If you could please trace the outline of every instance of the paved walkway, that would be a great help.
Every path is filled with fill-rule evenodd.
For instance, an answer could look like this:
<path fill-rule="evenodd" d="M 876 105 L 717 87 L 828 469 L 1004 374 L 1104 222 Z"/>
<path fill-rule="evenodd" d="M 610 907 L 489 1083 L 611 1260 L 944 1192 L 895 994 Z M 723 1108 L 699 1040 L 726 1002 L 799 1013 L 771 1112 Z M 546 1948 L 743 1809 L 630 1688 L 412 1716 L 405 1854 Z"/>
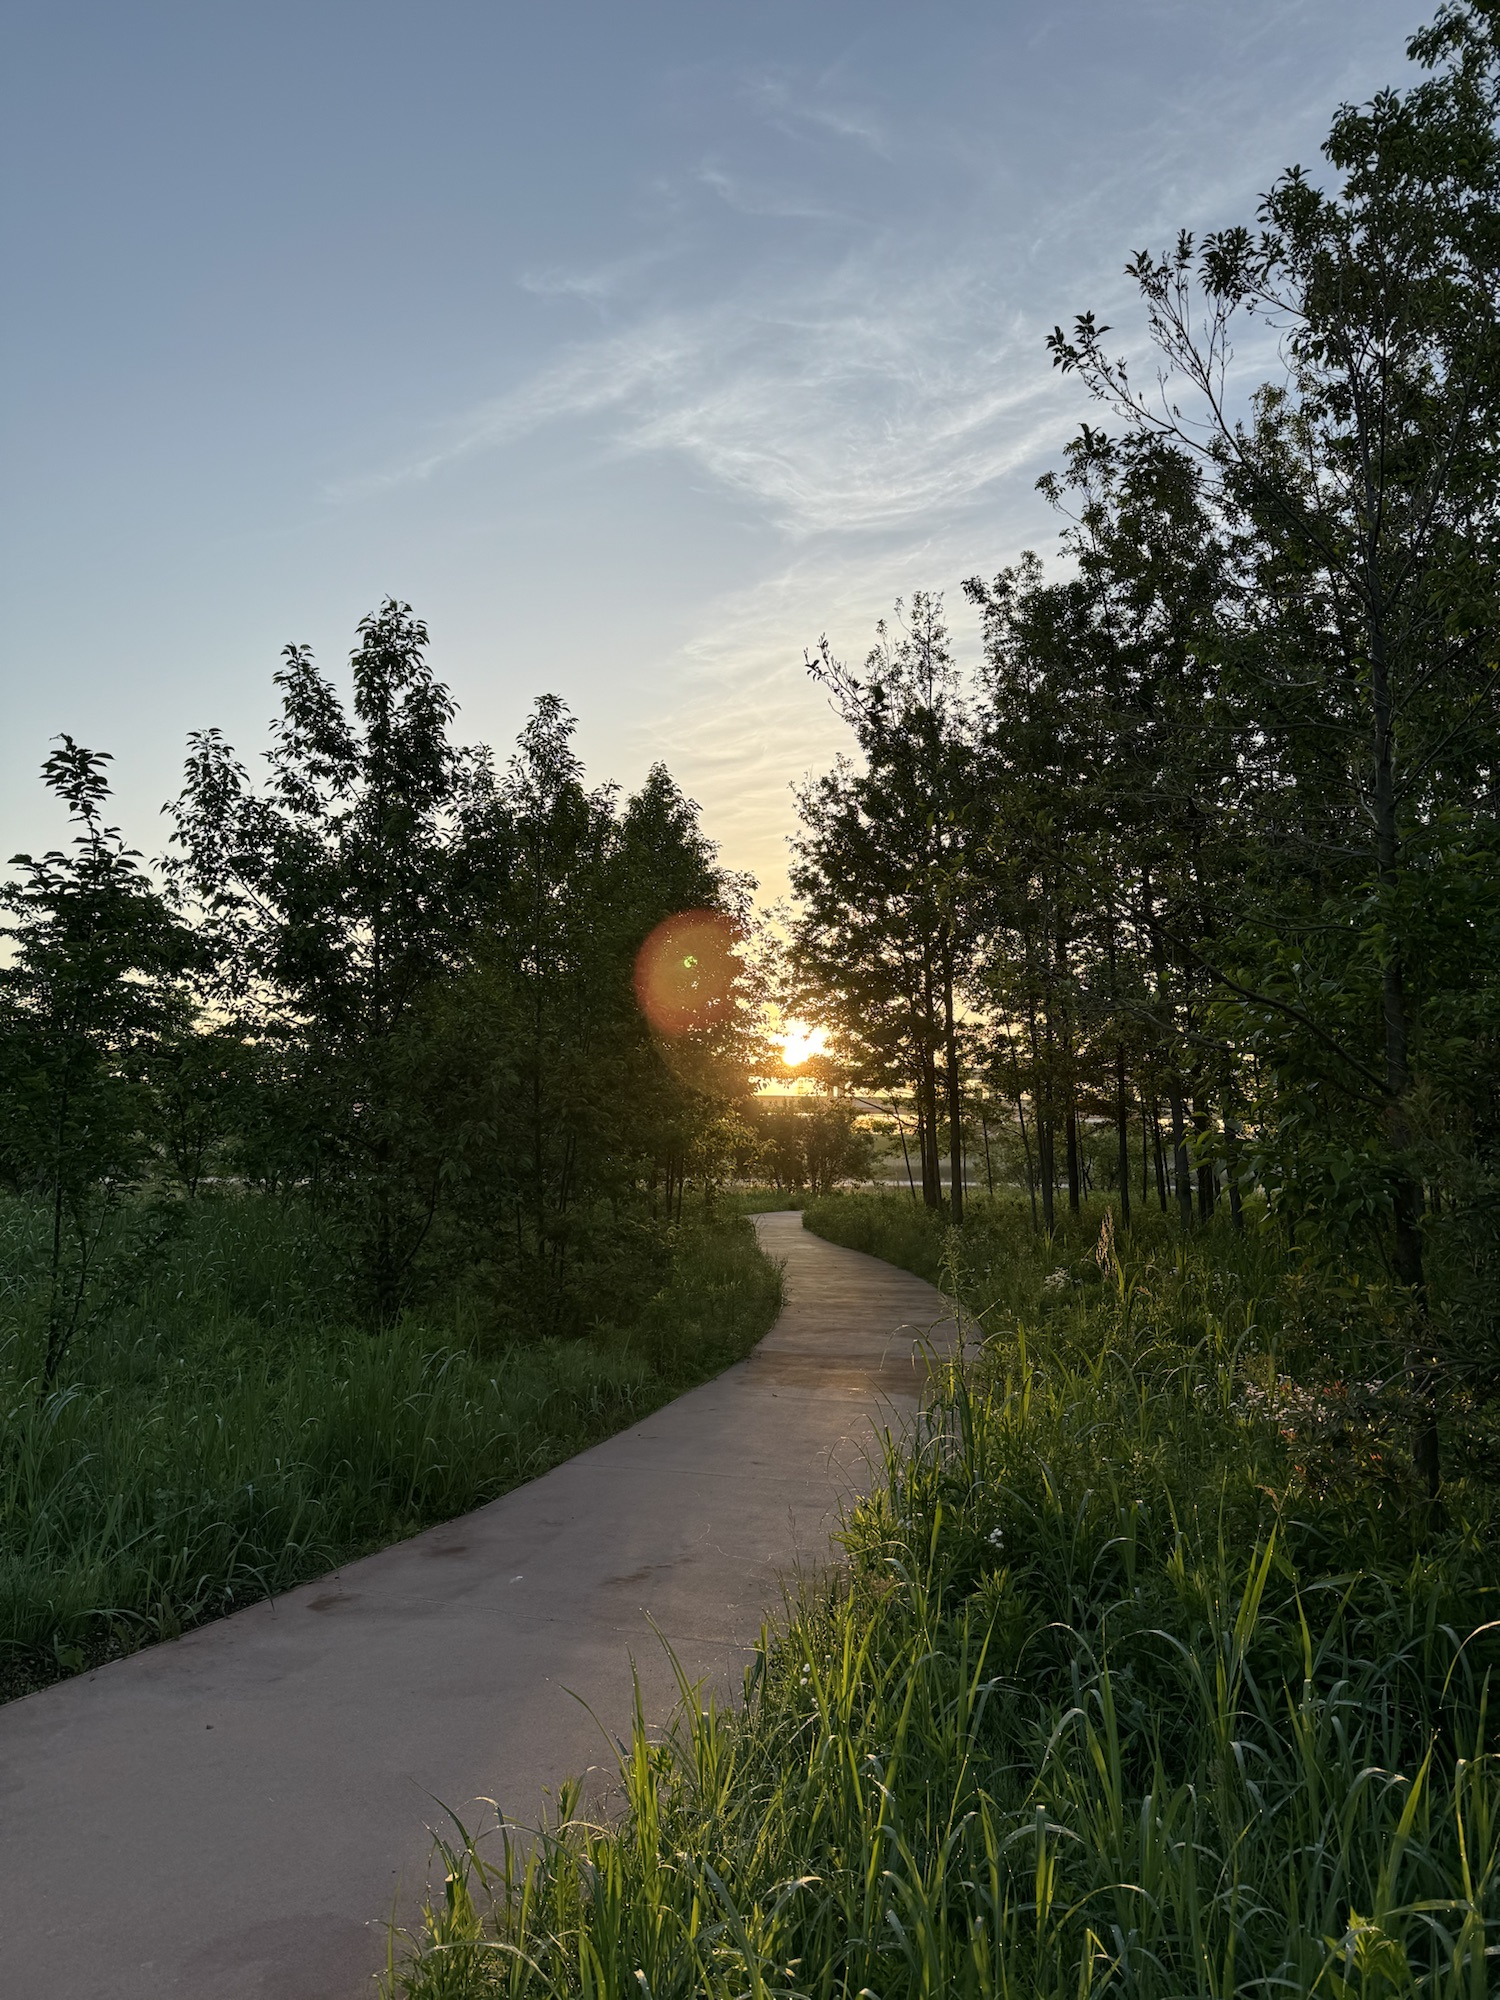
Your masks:
<path fill-rule="evenodd" d="M 0 1708 L 0 1993 L 30 2000 L 370 2000 L 393 1901 L 407 1914 L 425 1877 L 440 1807 L 493 1796 L 514 1819 L 532 1819 L 544 1788 L 608 1759 L 581 1695 L 613 1733 L 628 1732 L 633 1654 L 650 1718 L 665 1719 L 674 1699 L 670 1670 L 646 1619 L 649 1612 L 692 1675 L 737 1676 L 788 1571 L 825 1560 L 837 1503 L 860 1483 L 876 1420 L 909 1415 L 924 1369 L 912 1346 L 930 1335 L 943 1307 L 931 1287 L 878 1261 L 805 1234 L 795 1213 L 757 1218 L 767 1250 L 787 1265 L 787 1309 L 750 1358 L 645 1420 L 490 1505 L 302 1588 L 90 1674 Z"/>

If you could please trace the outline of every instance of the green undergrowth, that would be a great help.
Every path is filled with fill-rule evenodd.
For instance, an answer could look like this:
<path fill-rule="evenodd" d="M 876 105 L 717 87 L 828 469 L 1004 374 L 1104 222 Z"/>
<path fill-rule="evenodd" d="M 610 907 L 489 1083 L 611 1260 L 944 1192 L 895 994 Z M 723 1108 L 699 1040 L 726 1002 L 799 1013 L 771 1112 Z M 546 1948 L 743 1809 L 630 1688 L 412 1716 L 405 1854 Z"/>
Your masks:
<path fill-rule="evenodd" d="M 473 1312 L 408 1316 L 380 1334 L 352 1328 L 341 1315 L 330 1248 L 298 1212 L 247 1196 L 194 1203 L 162 1266 L 131 1306 L 78 1342 L 67 1379 L 50 1395 L 38 1392 L 35 1212 L 13 1203 L 0 1217 L 0 1694 L 15 1695 L 286 1588 L 497 1496 L 631 1422 L 740 1357 L 766 1331 L 780 1304 L 780 1275 L 758 1251 L 750 1224 L 732 1216 L 686 1223 L 674 1231 L 669 1282 L 624 1326 L 603 1321 L 588 1338 L 499 1344 Z"/>
<path fill-rule="evenodd" d="M 1500 1794 L 1488 1710 L 1500 1599 L 1495 1507 L 1477 1472 L 1455 1477 L 1436 1519 L 1376 1412 L 1356 1414 L 1295 1379 L 1321 1327 L 1324 1356 L 1379 1332 L 1381 1301 L 1310 1286 L 1269 1239 L 1211 1226 L 1184 1243 L 1154 1219 L 1116 1246 L 1098 1211 L 1051 1239 L 1034 1238 L 1025 1209 L 996 1203 L 952 1241 L 895 1197 L 858 1195 L 811 1207 L 807 1221 L 832 1237 L 947 1276 L 973 1314 L 969 1350 L 844 1526 L 848 1566 L 768 1631 L 740 1709 L 704 1704 L 691 1688 L 665 1741 L 639 1727 L 621 1765 L 619 1815 L 600 1825 L 568 1788 L 541 1832 L 454 1838 L 446 1895 L 388 1984 L 411 2000 L 560 1996 L 1032 1996 L 1467 1996 L 1492 1991 L 1500 1929 Z"/>
<path fill-rule="evenodd" d="M 717 1191 L 714 1196 L 714 1212 L 750 1216 L 760 1213 L 800 1210 L 808 1205 L 809 1198 L 805 1191 L 795 1191 L 778 1188 L 770 1184 L 740 1185 Z"/>

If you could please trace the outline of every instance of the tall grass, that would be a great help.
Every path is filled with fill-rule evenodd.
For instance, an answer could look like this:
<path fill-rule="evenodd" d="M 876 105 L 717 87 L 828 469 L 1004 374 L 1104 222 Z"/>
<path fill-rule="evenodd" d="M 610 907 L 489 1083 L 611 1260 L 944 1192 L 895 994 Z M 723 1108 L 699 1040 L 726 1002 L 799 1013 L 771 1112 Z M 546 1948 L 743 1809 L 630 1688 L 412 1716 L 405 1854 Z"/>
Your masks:
<path fill-rule="evenodd" d="M 758 1252 L 750 1224 L 733 1218 L 678 1231 L 671 1280 L 627 1326 L 602 1323 L 589 1339 L 494 1346 L 472 1315 L 410 1316 L 378 1335 L 350 1327 L 341 1316 L 334 1259 L 305 1216 L 248 1197 L 196 1204 L 146 1292 L 78 1349 L 73 1376 L 52 1394 L 38 1393 L 35 1214 L 19 1203 L 0 1213 L 0 1314 L 0 1691 L 13 1694 L 274 1592 L 496 1496 L 638 1417 L 745 1352 L 769 1325 L 779 1305 L 779 1275 Z"/>
<path fill-rule="evenodd" d="M 847 1573 L 768 1632 L 741 1712 L 701 1708 L 691 1689 L 666 1743 L 639 1729 L 621 1767 L 620 1818 L 591 1825 L 571 1792 L 537 1838 L 458 1841 L 451 1853 L 447 1900 L 390 1986 L 416 2000 L 559 1995 L 1078 1996 L 1483 1995 L 1500 1941 L 1500 1777 L 1488 1744 L 1488 1694 L 1500 1601 L 1495 1512 L 1484 1488 L 1458 1483 L 1440 1524 L 1400 1467 L 1338 1434 L 1323 1465 L 1265 1391 L 1306 1308 L 1271 1246 L 1211 1230 L 1189 1248 L 1149 1229 L 1113 1257 L 1083 1236 L 1035 1244 L 1024 1218 L 996 1210 L 946 1256 L 981 1311 L 974 1356 L 953 1368 L 918 1427 L 888 1450 L 882 1481 L 846 1521 Z M 909 1202 L 877 1195 L 810 1210 L 810 1219 L 877 1249 L 882 1201 L 896 1242 L 915 1255 Z"/>

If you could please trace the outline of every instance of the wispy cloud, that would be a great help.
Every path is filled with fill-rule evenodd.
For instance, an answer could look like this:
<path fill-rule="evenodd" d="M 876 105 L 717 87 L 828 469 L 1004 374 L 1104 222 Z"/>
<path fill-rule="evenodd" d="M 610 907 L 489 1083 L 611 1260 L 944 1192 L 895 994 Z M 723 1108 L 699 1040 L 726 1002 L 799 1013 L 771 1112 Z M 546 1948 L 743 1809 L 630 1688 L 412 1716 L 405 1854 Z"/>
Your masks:
<path fill-rule="evenodd" d="M 654 314 L 621 331 L 576 344 L 531 379 L 455 418 L 423 449 L 392 467 L 338 484 L 328 497 L 345 502 L 434 476 L 459 461 L 559 422 L 594 420 L 617 451 L 674 453 L 758 506 L 787 538 L 902 528 L 938 511 L 965 507 L 1029 460 L 1058 425 L 1065 401 L 1039 358 L 1041 329 L 1016 321 L 989 285 L 964 266 L 928 272 L 917 287 L 899 283 L 882 253 L 849 258 L 817 286 L 802 285 L 790 296 L 748 291 L 695 311 Z"/>
<path fill-rule="evenodd" d="M 885 122 L 873 108 L 843 99 L 832 81 L 810 86 L 794 79 L 790 73 L 763 71 L 746 84 L 746 96 L 761 116 L 784 132 L 811 131 L 854 142 L 878 155 L 887 156 L 890 149 Z"/>
<path fill-rule="evenodd" d="M 1026 243 L 915 246 L 896 231 L 863 233 L 826 269 L 754 270 L 713 300 L 641 314 L 630 324 L 575 343 L 522 383 L 458 416 L 421 450 L 370 478 L 348 482 L 334 496 L 347 501 L 439 476 L 459 463 L 569 424 L 614 454 L 672 456 L 695 478 L 736 496 L 774 532 L 784 553 L 761 574 L 699 606 L 697 631 L 668 663 L 633 734 L 636 762 L 662 756 L 696 798 L 732 864 L 752 868 L 772 896 L 784 888 L 790 781 L 829 763 L 845 733 L 803 671 L 803 653 L 826 629 L 839 649 L 857 656 L 894 596 L 921 587 L 954 588 L 960 575 L 1004 561 L 1043 513 L 1031 482 L 1078 417 L 1077 393 L 1047 366 L 1041 324 L 1007 298 L 1001 280 L 1031 255 Z"/>
<path fill-rule="evenodd" d="M 707 822 L 731 864 L 754 871 L 767 899 L 783 894 L 793 787 L 850 747 L 848 733 L 806 671 L 804 656 L 826 632 L 836 653 L 858 660 L 872 641 L 874 620 L 916 589 L 950 585 L 948 612 L 962 655 L 973 658 L 979 638 L 973 617 L 952 586 L 964 567 L 982 566 L 988 537 L 971 535 L 968 541 L 942 534 L 872 547 L 820 539 L 790 561 L 745 588 L 725 593 L 703 610 L 697 633 L 682 649 L 656 712 L 638 722 L 631 745 L 640 764 L 660 757 L 705 809 Z"/>
<path fill-rule="evenodd" d="M 992 569 L 1053 531 L 1032 482 L 1086 412 L 1077 388 L 1050 369 L 1042 337 L 1053 321 L 1092 305 L 1122 328 L 1120 347 L 1141 353 L 1121 268 L 1132 247 L 1249 215 L 1257 191 L 1323 127 L 1329 78 L 1293 76 L 1280 61 L 1285 90 L 1267 104 L 1267 68 L 1249 60 L 1145 94 L 1111 129 L 1114 154 L 1096 149 L 1091 170 L 1018 164 L 1004 136 L 893 126 L 836 86 L 763 71 L 743 86 L 758 123 L 797 140 L 825 137 L 851 150 L 781 143 L 744 165 L 731 142 L 657 191 L 670 240 L 590 266 L 546 265 L 521 277 L 529 293 L 575 299 L 607 321 L 496 396 L 458 413 L 408 454 L 329 493 L 343 503 L 440 477 L 451 466 L 571 426 L 593 452 L 671 458 L 757 516 L 776 550 L 757 575 L 699 605 L 697 631 L 658 678 L 636 734 L 639 756 L 663 755 L 704 805 L 730 859 L 780 884 L 790 778 L 828 763 L 843 732 L 803 673 L 802 651 L 827 629 L 840 649 L 858 655 L 893 596 Z M 941 158 L 955 198 L 894 201 L 891 163 Z M 1253 38 L 1237 29 L 1230 0 L 1217 0 L 1233 47 L 1285 25 L 1309 0 L 1260 0 Z M 1165 16 L 1186 18 L 1203 0 L 1153 0 Z M 829 177 L 795 167 L 813 157 L 836 160 Z M 1242 363 L 1253 374 L 1270 357 L 1247 352 Z M 1352 95 L 1367 85 L 1356 64 L 1347 81 Z"/>
<path fill-rule="evenodd" d="M 554 423 L 627 411 L 692 359 L 698 344 L 687 329 L 675 329 L 669 318 L 657 317 L 623 332 L 572 346 L 555 362 L 508 392 L 482 402 L 443 424 L 421 450 L 383 469 L 348 477 L 325 487 L 325 498 L 334 503 L 358 502 L 409 484 L 426 481 L 474 454 L 499 448 Z"/>
<path fill-rule="evenodd" d="M 1041 345 L 1046 327 L 1078 305 L 1119 302 L 1125 252 L 1186 222 L 1245 212 L 1248 188 L 1271 178 L 1281 153 L 1276 131 L 1242 116 L 1240 81 L 1231 79 L 1180 128 L 1167 118 L 1142 135 L 1132 173 L 1145 195 L 1064 182 L 1011 218 L 978 174 L 970 208 L 943 219 L 924 213 L 876 229 L 818 194 L 777 188 L 719 165 L 699 165 L 687 179 L 739 214 L 840 224 L 844 239 L 832 252 L 781 245 L 740 269 L 687 252 L 684 236 L 589 266 L 550 265 L 523 272 L 519 284 L 532 294 L 574 298 L 620 322 L 569 345 L 513 388 L 452 416 L 402 459 L 331 485 L 326 497 L 344 503 L 431 479 L 453 465 L 559 423 L 593 424 L 599 440 L 618 452 L 673 453 L 756 505 L 792 541 L 821 533 L 900 529 L 979 500 L 1058 435 L 1078 399 L 1052 376 Z M 656 274 L 671 260 L 691 278 L 713 270 L 708 296 L 664 306 Z M 1203 126 L 1209 115 L 1227 136 L 1205 156 Z M 779 105 L 789 93 L 766 80 L 756 87 Z M 1191 187 L 1182 175 L 1189 158 L 1199 165 Z"/>
<path fill-rule="evenodd" d="M 802 221 L 848 226 L 857 220 L 851 210 L 801 192 L 777 190 L 706 163 L 697 172 L 697 181 L 728 206 L 743 215 L 777 220 Z"/>
<path fill-rule="evenodd" d="M 522 290 L 539 297 L 571 297 L 593 305 L 618 302 L 639 293 L 644 280 L 678 255 L 680 245 L 665 243 L 651 246 L 631 254 L 584 266 L 551 265 L 524 270 L 516 280 Z"/>

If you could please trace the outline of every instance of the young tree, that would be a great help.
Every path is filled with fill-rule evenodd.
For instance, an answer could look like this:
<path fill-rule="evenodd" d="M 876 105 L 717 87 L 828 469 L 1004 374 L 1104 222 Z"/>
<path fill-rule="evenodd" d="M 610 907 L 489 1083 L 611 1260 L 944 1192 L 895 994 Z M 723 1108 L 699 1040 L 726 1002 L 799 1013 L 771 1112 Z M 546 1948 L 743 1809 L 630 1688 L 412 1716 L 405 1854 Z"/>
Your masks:
<path fill-rule="evenodd" d="M 453 702 L 426 662 L 427 631 L 406 606 L 390 601 L 362 623 L 352 662 L 352 714 L 303 647 L 289 646 L 276 679 L 283 702 L 267 756 L 269 785 L 257 791 L 222 736 L 212 729 L 193 738 L 176 817 L 171 880 L 180 901 L 197 909 L 220 968 L 220 997 L 267 1046 L 282 1049 L 288 1084 L 283 1129 L 296 1174 L 306 1174 L 346 1209 L 357 1262 L 378 1318 L 396 1312 L 438 1201 L 445 1148 L 410 1088 L 409 1035 L 421 1000 L 454 961 L 456 927 L 450 849 L 471 759 L 449 742 Z"/>
<path fill-rule="evenodd" d="M 1203 1152 L 1222 1068 L 1206 1033 L 1207 980 L 1191 948 L 1227 920 L 1237 904 L 1244 859 L 1238 797 L 1242 720 L 1226 697 L 1220 661 L 1225 556 L 1194 464 L 1156 436 L 1111 441 L 1086 427 L 1067 455 L 1065 472 L 1040 482 L 1055 504 L 1076 509 L 1063 539 L 1073 573 L 1049 580 L 1033 556 L 985 585 L 973 578 L 964 588 L 985 615 L 986 744 L 999 813 L 1001 876 L 1010 883 L 995 924 L 991 974 L 1004 982 L 1007 957 L 1028 968 L 1026 1014 L 1068 1057 L 1070 1096 L 1093 1090 L 1113 1115 L 1123 1190 L 1130 1104 L 1126 1049 L 1150 1059 L 1152 1101 L 1164 1086 L 1171 1112 L 1176 1189 L 1183 1225 L 1194 1219 L 1188 1117 L 1199 1136 L 1199 1214 L 1212 1212 L 1215 1175 Z M 1047 940 L 1046 963 L 1037 965 L 1037 939 Z"/>
<path fill-rule="evenodd" d="M 716 1182 L 739 1141 L 733 1106 L 747 1092 L 743 1013 L 733 998 L 682 1033 L 656 1033 L 638 1004 L 632 976 L 641 947 L 666 919 L 716 914 L 730 928 L 743 916 L 747 886 L 719 867 L 692 805 L 659 765 L 622 809 L 614 787 L 587 788 L 574 744 L 575 721 L 556 696 L 539 699 L 504 772 L 484 775 L 466 812 L 454 862 L 474 916 L 464 972 L 442 992 L 431 1093 L 450 1107 L 442 1121 L 454 1139 L 451 1227 L 490 1280 L 507 1322 L 538 1332 L 578 1332 L 609 1298 L 658 1282 L 667 1226 L 680 1218 L 687 1181 Z"/>
<path fill-rule="evenodd" d="M 794 843 L 793 889 L 804 904 L 793 933 L 793 958 L 811 988 L 825 988 L 830 1003 L 842 992 L 841 1018 L 850 1021 L 851 984 L 869 985 L 904 1050 L 918 1105 L 925 1200 L 940 1205 L 939 1131 L 945 1110 L 949 1141 L 951 1214 L 956 1222 L 964 1215 L 963 1084 L 959 1034 L 962 976 L 969 922 L 967 854 L 982 804 L 971 727 L 937 597 L 918 593 L 894 635 L 883 623 L 860 676 L 833 658 L 825 641 L 810 668 L 856 735 L 864 769 L 844 764 L 797 795 L 802 829 Z M 939 1097 L 937 1057 L 941 1053 L 945 1088 Z M 877 1088 L 886 1078 L 872 1075 L 862 1080 Z"/>
<path fill-rule="evenodd" d="M 79 1330 L 110 1285 L 111 1263 L 100 1255 L 107 1225 L 125 1195 L 140 1183 L 153 1159 L 154 1107 L 145 1079 L 154 1050 L 183 1025 L 184 1004 L 176 978 L 188 959 L 187 941 L 116 828 L 105 823 L 108 753 L 90 751 L 65 734 L 43 765 L 44 782 L 67 807 L 76 832 L 70 850 L 13 857 L 19 877 L 0 890 L 0 903 L 13 919 L 0 930 L 11 952 L 0 970 L 0 1168 L 12 1185 L 42 1196 L 50 1210 L 49 1290 L 42 1381 L 50 1389 Z"/>

